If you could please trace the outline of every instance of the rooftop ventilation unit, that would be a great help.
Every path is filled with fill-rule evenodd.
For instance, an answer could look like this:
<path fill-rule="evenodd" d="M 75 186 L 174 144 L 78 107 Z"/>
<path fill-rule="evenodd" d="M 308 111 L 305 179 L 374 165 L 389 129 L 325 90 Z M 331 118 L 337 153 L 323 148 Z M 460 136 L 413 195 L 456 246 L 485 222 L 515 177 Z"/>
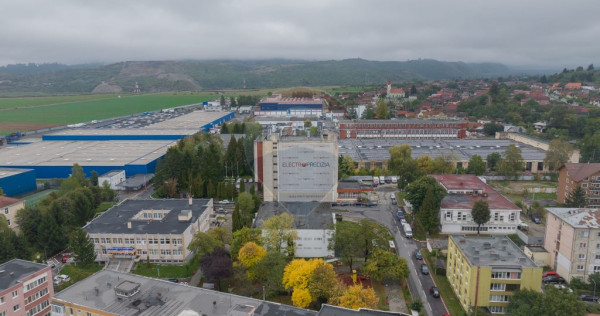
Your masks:
<path fill-rule="evenodd" d="M 486 249 L 491 249 L 491 243 L 487 242 L 484 242 L 483 244 L 483 248 Z"/>

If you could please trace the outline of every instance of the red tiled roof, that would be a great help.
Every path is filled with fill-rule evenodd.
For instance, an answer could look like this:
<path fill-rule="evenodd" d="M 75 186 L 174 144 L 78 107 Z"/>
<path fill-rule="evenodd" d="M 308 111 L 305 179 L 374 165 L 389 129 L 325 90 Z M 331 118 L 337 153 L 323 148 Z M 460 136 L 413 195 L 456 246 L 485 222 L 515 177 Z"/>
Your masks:
<path fill-rule="evenodd" d="M 22 200 L 14 198 L 12 198 L 4 196 L 0 196 L 0 209 L 1 207 L 5 207 L 21 202 Z"/>
<path fill-rule="evenodd" d="M 565 86 L 566 89 L 577 89 L 581 88 L 582 84 L 580 83 L 567 83 Z"/>
<path fill-rule="evenodd" d="M 447 194 L 441 202 L 441 208 L 446 209 L 471 209 L 476 201 L 481 200 L 487 201 L 491 210 L 519 210 L 519 208 L 510 201 L 485 183 L 475 175 L 432 175 L 436 180 L 448 190 L 453 191 L 461 190 L 464 191 L 481 191 L 482 194 L 473 195 L 471 194 Z"/>
<path fill-rule="evenodd" d="M 566 163 L 558 169 L 567 168 L 567 172 L 568 172 L 571 179 L 578 182 L 595 173 L 600 172 L 600 163 Z"/>

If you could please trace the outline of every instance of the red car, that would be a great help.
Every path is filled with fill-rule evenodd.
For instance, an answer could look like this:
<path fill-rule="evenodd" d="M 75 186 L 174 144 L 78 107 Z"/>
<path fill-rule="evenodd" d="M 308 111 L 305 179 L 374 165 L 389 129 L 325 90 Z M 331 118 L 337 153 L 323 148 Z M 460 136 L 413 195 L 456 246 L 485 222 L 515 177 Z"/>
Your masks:
<path fill-rule="evenodd" d="M 554 276 L 558 277 L 559 276 L 557 272 L 550 270 L 545 272 L 544 272 L 542 276 L 542 278 L 544 278 L 550 276 Z"/>
<path fill-rule="evenodd" d="M 70 254 L 63 254 L 61 259 L 62 263 L 66 263 L 68 260 L 70 256 L 68 255 Z"/>

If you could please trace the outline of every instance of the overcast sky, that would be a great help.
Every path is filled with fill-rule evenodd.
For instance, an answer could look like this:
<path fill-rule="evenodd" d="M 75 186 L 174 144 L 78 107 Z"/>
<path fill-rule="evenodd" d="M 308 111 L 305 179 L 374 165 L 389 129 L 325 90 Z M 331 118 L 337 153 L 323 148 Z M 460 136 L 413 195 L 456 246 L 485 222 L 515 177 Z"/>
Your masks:
<path fill-rule="evenodd" d="M 446 61 L 499 62 L 511 65 L 527 65 L 556 68 L 582 66 L 600 62 L 600 0 L 543 1 L 539 0 L 367 0 L 237 1 L 233 0 L 195 1 L 171 0 L 118 1 L 110 0 L 91 1 L 73 0 L 0 0 L 0 65 L 28 62 L 57 62 L 71 64 L 94 62 L 107 63 L 134 60 L 224 59 L 253 59 L 276 58 L 318 60 L 354 58 L 401 61 L 422 58 L 431 58 Z"/>

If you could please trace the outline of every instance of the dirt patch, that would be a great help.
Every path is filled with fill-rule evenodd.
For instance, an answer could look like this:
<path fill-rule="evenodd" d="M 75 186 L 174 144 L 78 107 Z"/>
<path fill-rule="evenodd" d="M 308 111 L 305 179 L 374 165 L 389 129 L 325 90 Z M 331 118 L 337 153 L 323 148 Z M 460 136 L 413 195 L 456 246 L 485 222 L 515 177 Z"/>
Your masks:
<path fill-rule="evenodd" d="M 52 127 L 61 126 L 62 124 L 35 123 L 27 122 L 0 122 L 0 130 L 11 131 L 21 131 L 19 132 L 32 131 Z"/>

